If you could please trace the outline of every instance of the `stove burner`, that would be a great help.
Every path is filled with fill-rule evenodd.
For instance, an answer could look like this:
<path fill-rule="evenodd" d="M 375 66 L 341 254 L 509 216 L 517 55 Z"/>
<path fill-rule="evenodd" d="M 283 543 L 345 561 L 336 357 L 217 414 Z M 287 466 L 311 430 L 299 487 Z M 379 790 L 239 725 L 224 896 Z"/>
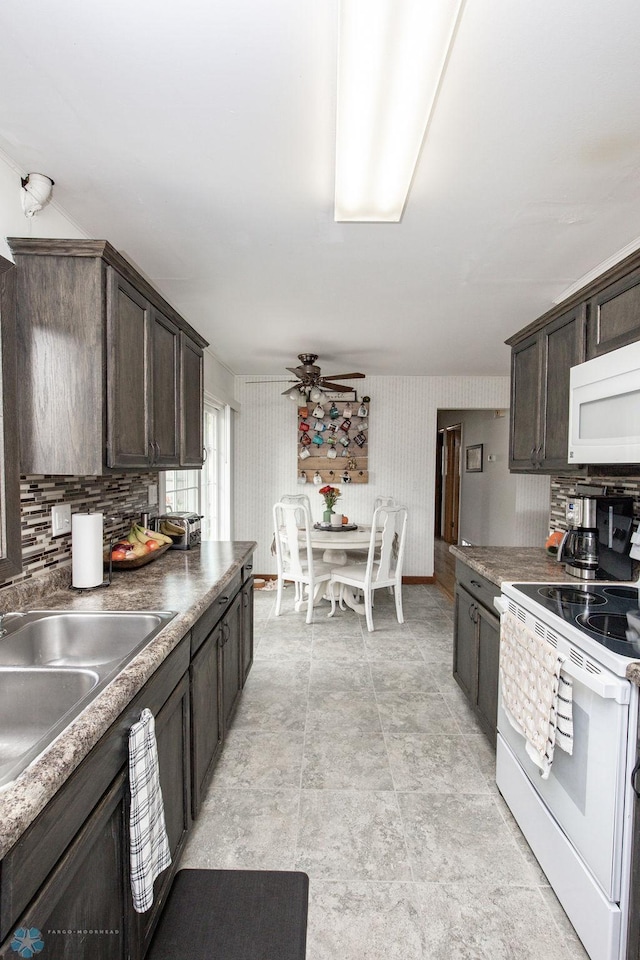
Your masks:
<path fill-rule="evenodd" d="M 539 595 L 550 600 L 563 603 L 586 605 L 597 605 L 606 603 L 606 599 L 592 593 L 572 587 L 561 586 L 557 587 L 548 586 L 538 590 Z"/>
<path fill-rule="evenodd" d="M 589 629 L 605 637 L 621 641 L 627 641 L 626 632 L 628 625 L 626 616 L 622 614 L 595 614 L 583 613 L 576 618 L 577 622 Z"/>
<path fill-rule="evenodd" d="M 603 588 L 603 592 L 609 596 L 634 600 L 637 604 L 639 597 L 638 588 L 612 586 Z"/>

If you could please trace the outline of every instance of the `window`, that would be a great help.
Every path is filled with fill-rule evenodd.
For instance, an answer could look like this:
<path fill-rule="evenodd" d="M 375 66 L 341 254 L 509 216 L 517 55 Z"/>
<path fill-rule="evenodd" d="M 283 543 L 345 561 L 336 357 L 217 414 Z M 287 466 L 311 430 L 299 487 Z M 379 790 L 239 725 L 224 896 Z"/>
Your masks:
<path fill-rule="evenodd" d="M 200 512 L 200 470 L 183 470 L 181 471 L 166 471 L 165 476 L 165 488 L 163 512 Z"/>
<path fill-rule="evenodd" d="M 229 474 L 230 408 L 205 397 L 203 431 L 204 437 L 205 459 L 202 470 L 167 471 L 160 475 L 160 496 L 161 512 L 194 512 L 202 515 L 202 540 L 230 539 L 230 478 Z"/>

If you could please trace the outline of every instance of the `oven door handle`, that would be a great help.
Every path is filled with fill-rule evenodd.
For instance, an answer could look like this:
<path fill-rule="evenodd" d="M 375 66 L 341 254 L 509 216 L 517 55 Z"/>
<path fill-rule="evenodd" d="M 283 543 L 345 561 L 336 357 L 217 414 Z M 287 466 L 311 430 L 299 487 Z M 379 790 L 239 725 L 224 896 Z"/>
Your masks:
<path fill-rule="evenodd" d="M 620 704 L 628 704 L 630 700 L 630 686 L 629 681 L 610 681 L 589 673 L 577 667 L 568 660 L 564 660 L 561 670 L 568 676 L 576 680 L 603 699 L 611 699 Z"/>

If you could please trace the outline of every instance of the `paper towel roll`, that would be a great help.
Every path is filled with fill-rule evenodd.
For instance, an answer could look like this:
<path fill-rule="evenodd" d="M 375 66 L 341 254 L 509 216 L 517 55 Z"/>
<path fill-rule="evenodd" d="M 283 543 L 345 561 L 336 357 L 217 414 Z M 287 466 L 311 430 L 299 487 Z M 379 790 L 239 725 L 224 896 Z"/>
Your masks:
<path fill-rule="evenodd" d="M 72 536 L 71 540 L 72 556 L 72 585 L 77 588 L 89 588 L 97 586 L 103 582 L 103 513 L 73 513 L 72 518 Z"/>

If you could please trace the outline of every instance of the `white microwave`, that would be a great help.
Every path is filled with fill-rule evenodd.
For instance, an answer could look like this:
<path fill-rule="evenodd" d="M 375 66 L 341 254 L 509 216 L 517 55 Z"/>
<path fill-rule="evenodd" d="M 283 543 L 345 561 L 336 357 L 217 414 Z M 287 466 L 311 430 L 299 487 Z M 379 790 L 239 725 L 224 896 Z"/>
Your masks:
<path fill-rule="evenodd" d="M 568 457 L 570 463 L 583 464 L 595 464 L 640 463 L 640 342 L 636 342 L 571 368 L 570 375 L 569 432 Z"/>

